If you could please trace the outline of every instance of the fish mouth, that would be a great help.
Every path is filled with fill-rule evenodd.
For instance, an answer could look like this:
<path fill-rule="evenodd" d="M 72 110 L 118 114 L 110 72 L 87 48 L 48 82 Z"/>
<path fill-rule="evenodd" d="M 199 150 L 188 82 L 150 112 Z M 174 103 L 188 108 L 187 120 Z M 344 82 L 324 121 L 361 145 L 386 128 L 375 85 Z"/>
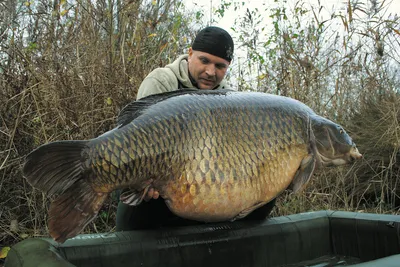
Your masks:
<path fill-rule="evenodd" d="M 352 159 L 355 160 L 361 159 L 364 156 L 358 151 L 357 147 L 353 146 L 350 151 L 349 154 Z"/>
<path fill-rule="evenodd" d="M 352 146 L 349 152 L 339 155 L 336 156 L 332 155 L 333 157 L 326 156 L 319 152 L 320 151 L 317 152 L 321 163 L 322 165 L 327 167 L 332 166 L 339 166 L 347 164 L 352 163 L 357 160 L 363 158 L 362 154 L 358 151 L 357 147 L 353 146 Z"/>

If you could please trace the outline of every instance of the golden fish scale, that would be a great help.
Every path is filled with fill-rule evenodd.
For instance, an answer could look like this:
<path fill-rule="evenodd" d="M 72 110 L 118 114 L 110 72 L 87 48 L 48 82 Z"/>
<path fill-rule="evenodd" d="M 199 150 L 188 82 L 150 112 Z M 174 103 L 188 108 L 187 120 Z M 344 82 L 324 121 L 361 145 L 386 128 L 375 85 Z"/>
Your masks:
<path fill-rule="evenodd" d="M 234 218 L 240 212 L 261 202 L 268 202 L 285 189 L 290 183 L 301 161 L 307 153 L 305 145 L 301 145 L 296 147 L 291 147 L 290 152 L 287 150 L 274 153 L 276 159 L 266 164 L 256 164 L 243 166 L 243 169 L 229 168 L 232 162 L 229 163 L 225 161 L 225 165 L 219 167 L 217 171 L 202 172 L 199 168 L 193 169 L 188 165 L 188 171 L 183 173 L 177 180 L 173 180 L 164 187 L 163 193 L 163 197 L 167 199 L 167 203 L 171 210 L 182 217 L 199 220 L 214 221 L 230 219 Z M 224 179 L 220 178 L 218 171 L 224 173 Z M 244 177 L 244 179 L 237 179 L 238 175 Z"/>
<path fill-rule="evenodd" d="M 273 121 L 263 124 L 248 119 L 255 114 L 246 114 L 242 116 L 238 116 L 233 120 L 227 120 L 225 124 L 231 124 L 232 129 L 239 127 L 240 131 L 227 132 L 217 136 L 210 126 L 216 124 L 212 117 L 204 114 L 202 124 L 207 131 L 191 139 L 183 172 L 175 179 L 170 180 L 162 189 L 162 196 L 167 200 L 167 204 L 173 212 L 180 216 L 191 219 L 207 221 L 215 221 L 231 219 L 237 216 L 240 212 L 261 202 L 268 202 L 284 190 L 291 182 L 303 158 L 308 154 L 307 145 L 304 141 L 304 137 L 294 133 L 302 131 L 291 131 L 286 127 L 282 127 L 281 122 L 289 118 L 277 115 Z M 268 138 L 269 142 L 265 141 L 260 143 L 260 135 Z M 302 126 L 294 124 L 289 127 Z"/>
<path fill-rule="evenodd" d="M 304 119 L 285 112 L 273 112 L 257 109 L 237 107 L 231 110 L 219 108 L 218 103 L 196 103 L 182 107 L 168 109 L 157 115 L 135 120 L 123 129 L 95 139 L 87 153 L 87 166 L 93 171 L 88 175 L 94 190 L 100 192 L 109 192 L 117 188 L 130 187 L 139 192 L 151 183 L 154 188 L 159 191 L 172 211 L 183 217 L 206 221 L 214 221 L 232 219 L 240 212 L 260 202 L 267 202 L 285 189 L 290 183 L 302 160 L 307 153 L 306 128 Z"/>

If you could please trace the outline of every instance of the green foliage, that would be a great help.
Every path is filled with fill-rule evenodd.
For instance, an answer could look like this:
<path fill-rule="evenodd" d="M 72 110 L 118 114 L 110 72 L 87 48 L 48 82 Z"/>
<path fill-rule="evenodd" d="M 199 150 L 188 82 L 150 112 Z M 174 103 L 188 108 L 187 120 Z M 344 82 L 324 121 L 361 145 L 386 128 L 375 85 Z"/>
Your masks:
<path fill-rule="evenodd" d="M 219 7 L 219 8 L 215 10 L 215 12 L 220 18 L 224 17 L 225 13 L 225 11 L 229 9 L 229 7 L 233 4 L 230 2 L 222 2 Z"/>

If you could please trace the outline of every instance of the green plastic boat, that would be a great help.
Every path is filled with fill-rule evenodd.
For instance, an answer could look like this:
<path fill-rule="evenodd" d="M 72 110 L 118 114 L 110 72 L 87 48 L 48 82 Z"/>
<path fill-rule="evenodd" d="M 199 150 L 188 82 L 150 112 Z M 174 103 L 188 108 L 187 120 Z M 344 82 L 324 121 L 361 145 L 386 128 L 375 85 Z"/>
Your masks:
<path fill-rule="evenodd" d="M 38 238 L 25 240 L 12 247 L 8 254 L 5 267 L 52 266 L 56 267 L 77 266 L 104 266 L 193 267 L 197 266 L 206 267 L 218 266 L 239 267 L 305 266 L 324 267 L 330 266 L 385 267 L 400 267 L 400 216 L 333 211 L 319 211 L 272 218 L 261 222 L 243 221 L 163 229 L 102 234 L 80 235 L 60 245 L 50 239 Z"/>

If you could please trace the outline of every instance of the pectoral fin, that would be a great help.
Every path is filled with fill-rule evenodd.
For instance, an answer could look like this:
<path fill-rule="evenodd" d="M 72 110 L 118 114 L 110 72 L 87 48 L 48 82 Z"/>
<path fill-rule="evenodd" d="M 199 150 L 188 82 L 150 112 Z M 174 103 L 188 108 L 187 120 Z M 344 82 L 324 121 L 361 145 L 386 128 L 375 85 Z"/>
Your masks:
<path fill-rule="evenodd" d="M 310 154 L 302 160 L 301 164 L 295 175 L 295 176 L 289 188 L 295 193 L 304 188 L 305 185 L 307 184 L 313 173 L 316 165 L 316 160 L 314 156 Z"/>
<path fill-rule="evenodd" d="M 123 203 L 132 206 L 136 206 L 140 204 L 145 198 L 150 187 L 150 185 L 141 191 L 126 191 L 121 194 L 120 199 Z"/>
<path fill-rule="evenodd" d="M 157 200 L 159 192 L 154 189 L 152 184 L 153 180 L 154 179 L 148 179 L 150 180 L 145 181 L 140 188 L 144 188 L 141 190 L 128 190 L 123 192 L 120 196 L 120 200 L 125 204 L 132 206 L 136 206 L 140 204 L 143 200 L 148 201 L 153 198 Z"/>

